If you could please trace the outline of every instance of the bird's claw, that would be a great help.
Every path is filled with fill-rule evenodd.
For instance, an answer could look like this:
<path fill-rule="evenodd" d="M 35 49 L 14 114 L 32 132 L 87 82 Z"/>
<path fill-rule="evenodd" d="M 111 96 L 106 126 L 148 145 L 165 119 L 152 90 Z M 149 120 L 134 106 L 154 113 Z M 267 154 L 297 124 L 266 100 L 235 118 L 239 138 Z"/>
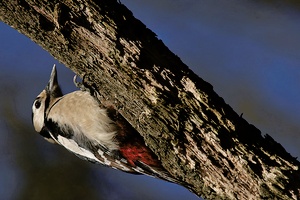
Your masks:
<path fill-rule="evenodd" d="M 74 85 L 82 91 L 89 92 L 91 96 L 93 96 L 97 102 L 101 105 L 101 102 L 98 97 L 101 96 L 97 91 L 93 89 L 94 88 L 89 86 L 85 83 L 84 79 L 85 80 L 86 75 L 83 76 L 82 81 L 83 82 L 77 82 L 77 75 L 75 75 L 73 79 L 73 81 Z"/>
<path fill-rule="evenodd" d="M 90 89 L 89 88 L 85 86 L 83 79 L 82 82 L 77 82 L 76 78 L 77 80 L 77 75 L 75 75 L 73 79 L 73 81 L 74 85 L 82 91 L 86 91 L 90 92 Z M 84 77 L 83 78 L 84 80 Z"/>

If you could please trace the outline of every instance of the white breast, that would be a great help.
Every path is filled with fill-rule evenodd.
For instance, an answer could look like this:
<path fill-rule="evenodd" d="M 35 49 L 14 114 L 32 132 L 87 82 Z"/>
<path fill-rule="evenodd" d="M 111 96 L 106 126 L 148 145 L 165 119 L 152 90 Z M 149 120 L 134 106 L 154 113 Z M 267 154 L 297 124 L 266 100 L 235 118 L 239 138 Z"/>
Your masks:
<path fill-rule="evenodd" d="M 79 91 L 75 91 L 64 96 L 55 103 L 50 110 L 48 114 L 49 119 L 50 117 L 54 122 L 59 122 L 59 126 L 63 129 L 71 128 L 74 133 L 74 140 L 81 140 L 84 138 L 88 138 L 92 143 L 96 144 L 100 144 L 111 150 L 117 149 L 117 145 L 114 139 L 116 132 L 116 127 L 114 123 L 107 115 L 106 109 L 100 108 L 98 102 L 87 92 Z"/>

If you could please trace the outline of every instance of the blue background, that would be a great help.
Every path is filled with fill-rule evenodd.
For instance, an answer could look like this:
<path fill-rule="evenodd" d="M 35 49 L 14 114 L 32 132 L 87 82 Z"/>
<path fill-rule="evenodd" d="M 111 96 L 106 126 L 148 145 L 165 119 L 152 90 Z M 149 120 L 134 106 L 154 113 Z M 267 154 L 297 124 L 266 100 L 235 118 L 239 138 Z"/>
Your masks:
<path fill-rule="evenodd" d="M 263 134 L 268 133 L 277 141 L 281 143 L 293 156 L 300 156 L 300 133 L 299 129 L 300 111 L 300 16 L 298 8 L 290 4 L 266 3 L 255 1 L 242 1 L 234 0 L 222 1 L 212 0 L 208 1 L 200 0 L 169 0 L 153 1 L 123 0 L 122 2 L 133 12 L 134 16 L 138 18 L 157 34 L 159 38 L 195 72 L 202 78 L 212 84 L 216 92 L 238 113 L 243 113 L 243 117 L 261 130 Z M 50 75 L 51 67 L 55 62 L 58 66 L 59 80 L 64 92 L 69 92 L 76 89 L 72 84 L 73 73 L 55 60 L 43 49 L 4 23 L 0 23 L 0 144 L 0 199 L 74 199 L 73 196 L 92 199 L 172 199 L 199 199 L 180 186 L 144 176 L 137 176 L 128 174 L 82 161 L 57 145 L 49 144 L 33 131 L 31 121 L 31 106 L 34 99 L 45 86 Z"/>

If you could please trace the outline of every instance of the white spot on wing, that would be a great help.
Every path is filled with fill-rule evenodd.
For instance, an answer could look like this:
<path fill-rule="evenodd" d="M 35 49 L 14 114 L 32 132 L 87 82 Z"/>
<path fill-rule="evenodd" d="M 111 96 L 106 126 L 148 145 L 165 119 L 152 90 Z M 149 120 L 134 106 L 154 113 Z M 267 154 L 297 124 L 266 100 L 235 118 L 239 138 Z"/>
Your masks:
<path fill-rule="evenodd" d="M 106 156 L 104 156 L 104 152 L 99 149 L 98 152 L 98 153 L 101 157 L 103 160 L 104 164 L 110 166 L 111 165 L 111 161 L 108 160 Z"/>
<path fill-rule="evenodd" d="M 124 171 L 131 171 L 131 168 L 129 168 L 125 165 L 124 164 L 124 163 L 123 163 L 119 160 L 115 160 L 115 163 L 117 163 L 120 169 Z M 125 159 L 121 159 L 126 161 L 125 163 L 128 163 L 127 162 Z"/>
<path fill-rule="evenodd" d="M 94 161 L 96 162 L 100 162 L 94 155 L 93 153 L 88 150 L 81 147 L 77 144 L 74 140 L 65 138 L 59 135 L 58 134 L 57 142 L 63 146 L 70 151 L 78 155 Z"/>

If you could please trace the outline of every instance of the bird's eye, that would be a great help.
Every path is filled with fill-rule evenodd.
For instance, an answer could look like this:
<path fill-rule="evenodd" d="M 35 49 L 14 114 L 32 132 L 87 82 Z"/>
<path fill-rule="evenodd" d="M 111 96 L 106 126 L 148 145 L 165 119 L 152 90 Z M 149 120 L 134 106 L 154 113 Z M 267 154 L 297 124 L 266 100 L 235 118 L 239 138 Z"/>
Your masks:
<path fill-rule="evenodd" d="M 41 106 L 41 102 L 40 101 L 36 101 L 35 104 L 35 108 L 37 109 Z"/>

